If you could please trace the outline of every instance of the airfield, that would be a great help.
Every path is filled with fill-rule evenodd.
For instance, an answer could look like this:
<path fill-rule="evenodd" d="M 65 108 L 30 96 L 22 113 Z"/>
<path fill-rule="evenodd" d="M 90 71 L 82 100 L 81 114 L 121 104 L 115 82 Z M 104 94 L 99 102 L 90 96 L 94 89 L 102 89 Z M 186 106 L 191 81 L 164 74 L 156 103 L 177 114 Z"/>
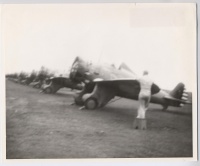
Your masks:
<path fill-rule="evenodd" d="M 186 105 L 182 108 L 169 107 L 168 111 L 162 111 L 162 106 L 151 104 L 147 113 L 147 130 L 137 130 L 133 129 L 133 122 L 137 114 L 138 101 L 124 99 L 120 99 L 112 102 L 103 108 L 95 110 L 80 110 L 78 106 L 72 105 L 73 101 L 73 94 L 76 92 L 69 89 L 62 89 L 53 95 L 39 93 L 40 89 L 35 89 L 29 86 L 19 84 L 6 80 L 6 159 L 68 159 L 91 158 L 155 158 L 178 157 L 192 157 L 192 105 Z"/>

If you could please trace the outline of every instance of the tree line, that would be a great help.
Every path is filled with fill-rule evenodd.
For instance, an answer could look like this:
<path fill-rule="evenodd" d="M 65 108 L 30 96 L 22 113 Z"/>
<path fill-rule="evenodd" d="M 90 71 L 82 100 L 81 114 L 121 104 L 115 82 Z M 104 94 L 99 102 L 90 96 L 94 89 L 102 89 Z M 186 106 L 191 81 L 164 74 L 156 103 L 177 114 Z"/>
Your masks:
<path fill-rule="evenodd" d="M 49 69 L 43 66 L 42 66 L 39 71 L 35 71 L 34 69 L 31 73 L 29 73 L 22 71 L 18 73 L 16 73 L 6 74 L 6 78 L 18 79 L 19 81 L 26 80 L 28 84 L 29 83 L 30 83 L 34 81 L 42 81 L 46 79 L 47 78 L 53 77 L 55 76 L 55 72 L 50 71 Z"/>

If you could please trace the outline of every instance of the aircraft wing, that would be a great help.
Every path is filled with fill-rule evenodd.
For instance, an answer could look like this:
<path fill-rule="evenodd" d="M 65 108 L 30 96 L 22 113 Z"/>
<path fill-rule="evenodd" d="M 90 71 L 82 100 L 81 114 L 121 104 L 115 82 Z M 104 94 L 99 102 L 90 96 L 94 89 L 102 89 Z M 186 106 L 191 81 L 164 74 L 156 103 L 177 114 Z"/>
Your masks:
<path fill-rule="evenodd" d="M 123 78 L 119 79 L 105 80 L 98 78 L 93 80 L 94 83 L 103 84 L 101 85 L 109 86 L 114 88 L 119 89 L 119 87 L 123 87 L 125 90 L 125 88 L 134 89 L 138 92 L 140 91 L 140 86 L 139 81 L 135 78 L 136 79 Z M 160 89 L 157 85 L 153 83 L 151 90 L 152 94 L 155 94 L 159 92 L 160 90 Z"/>
<path fill-rule="evenodd" d="M 93 82 L 96 83 L 103 85 L 117 87 L 115 86 L 122 85 L 130 85 L 139 86 L 139 81 L 136 79 L 122 78 L 118 79 L 114 79 L 104 80 L 100 78 L 96 78 L 98 79 L 94 79 Z"/>
<path fill-rule="evenodd" d="M 128 78 L 120 79 L 116 79 L 104 80 L 100 78 L 96 78 L 98 79 L 94 79 L 93 82 L 94 83 L 107 86 L 114 88 L 117 88 L 118 90 L 119 86 L 125 86 L 129 87 L 140 88 L 139 83 L 137 79 L 126 79 Z"/>
<path fill-rule="evenodd" d="M 109 79 L 105 80 L 101 78 L 97 78 L 92 81 L 98 83 L 98 82 L 101 83 L 101 82 L 104 83 L 109 82 L 107 83 L 111 82 L 109 83 L 117 82 L 121 82 L 128 81 L 126 82 L 131 81 L 137 81 L 138 82 L 136 78 L 127 78 L 113 79 Z"/>

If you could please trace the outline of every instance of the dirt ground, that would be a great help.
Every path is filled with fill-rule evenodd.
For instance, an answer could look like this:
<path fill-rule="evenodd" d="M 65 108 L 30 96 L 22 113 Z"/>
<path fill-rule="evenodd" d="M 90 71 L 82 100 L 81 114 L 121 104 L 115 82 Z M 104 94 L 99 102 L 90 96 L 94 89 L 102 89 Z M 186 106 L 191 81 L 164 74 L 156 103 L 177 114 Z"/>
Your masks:
<path fill-rule="evenodd" d="M 61 90 L 56 95 L 43 94 L 39 93 L 39 90 L 23 85 L 18 84 L 7 80 L 6 83 L 6 159 L 32 159 L 81 158 L 136 158 L 169 157 L 192 157 L 192 111 L 191 104 L 182 108 L 171 108 L 165 112 L 161 111 L 162 106 L 151 104 L 147 114 L 147 130 L 137 130 L 133 129 L 133 122 L 137 112 L 138 102 L 133 100 L 121 99 L 109 104 L 104 108 L 92 111 L 90 110 L 79 110 L 79 107 L 75 105 L 70 105 L 73 101 L 73 91 L 67 89 Z"/>

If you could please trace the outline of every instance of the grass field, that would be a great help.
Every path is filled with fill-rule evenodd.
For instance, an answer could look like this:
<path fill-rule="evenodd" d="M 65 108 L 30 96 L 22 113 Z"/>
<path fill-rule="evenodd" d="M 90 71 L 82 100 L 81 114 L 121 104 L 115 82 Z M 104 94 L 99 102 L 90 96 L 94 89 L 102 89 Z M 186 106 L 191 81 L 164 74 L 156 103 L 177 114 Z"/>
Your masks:
<path fill-rule="evenodd" d="M 190 104 L 182 108 L 170 108 L 165 112 L 161 111 L 161 106 L 151 104 L 147 114 L 147 130 L 135 130 L 132 126 L 137 113 L 138 102 L 133 100 L 121 99 L 108 105 L 102 109 L 98 109 L 93 111 L 89 110 L 79 110 L 78 106 L 74 105 L 70 105 L 73 101 L 73 91 L 66 89 L 60 91 L 54 95 L 41 94 L 38 89 L 34 89 L 28 86 L 21 85 L 7 80 L 6 83 L 6 159 L 41 159 L 70 158 L 130 158 L 175 157 L 192 157 L 192 109 Z"/>

